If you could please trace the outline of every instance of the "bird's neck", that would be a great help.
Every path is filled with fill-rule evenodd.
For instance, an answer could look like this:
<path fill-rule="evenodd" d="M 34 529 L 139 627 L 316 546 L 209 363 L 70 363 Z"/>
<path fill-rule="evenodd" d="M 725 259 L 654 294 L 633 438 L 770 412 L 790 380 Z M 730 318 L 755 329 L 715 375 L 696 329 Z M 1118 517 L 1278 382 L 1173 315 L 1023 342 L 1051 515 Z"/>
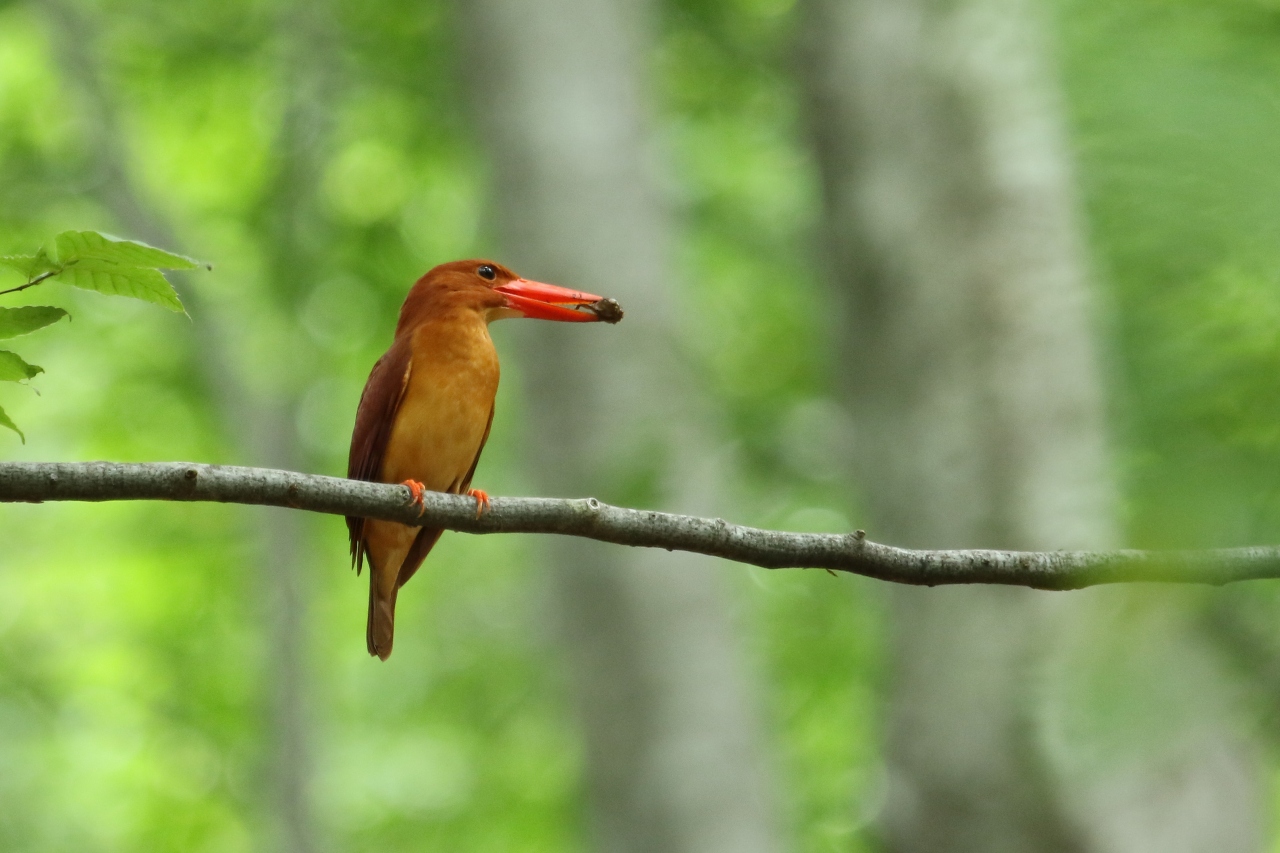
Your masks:
<path fill-rule="evenodd" d="M 496 360 L 496 354 L 485 317 L 474 310 L 461 309 L 424 318 L 410 330 L 410 344 L 416 361 L 420 358 L 439 363 L 460 362 L 474 363 Z"/>

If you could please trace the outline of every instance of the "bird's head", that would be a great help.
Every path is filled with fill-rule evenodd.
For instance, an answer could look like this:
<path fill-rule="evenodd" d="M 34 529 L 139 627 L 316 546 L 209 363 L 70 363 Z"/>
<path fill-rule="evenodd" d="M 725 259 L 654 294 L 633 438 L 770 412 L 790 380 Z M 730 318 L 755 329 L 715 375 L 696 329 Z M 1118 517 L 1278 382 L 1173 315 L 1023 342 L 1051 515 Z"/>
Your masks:
<path fill-rule="evenodd" d="M 507 268 L 493 261 L 477 259 L 451 262 L 433 268 L 413 286 L 402 308 L 398 330 L 415 324 L 433 315 L 450 314 L 459 311 L 475 311 L 487 322 L 507 317 L 521 317 L 570 322 L 602 322 L 617 323 L 624 313 L 614 300 L 587 293 L 522 278 Z"/>

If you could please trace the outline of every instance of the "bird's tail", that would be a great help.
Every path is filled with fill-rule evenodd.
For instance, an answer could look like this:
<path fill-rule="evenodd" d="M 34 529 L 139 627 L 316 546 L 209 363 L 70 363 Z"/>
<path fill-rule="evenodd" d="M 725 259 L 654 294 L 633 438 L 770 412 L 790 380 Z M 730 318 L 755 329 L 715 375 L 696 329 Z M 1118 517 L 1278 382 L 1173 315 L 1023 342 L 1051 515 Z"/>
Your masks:
<path fill-rule="evenodd" d="M 380 592 L 376 572 L 370 571 L 370 589 L 367 628 L 367 644 L 368 652 L 386 661 L 392 652 L 394 628 L 394 616 L 397 590 L 394 584 L 388 593 Z"/>
<path fill-rule="evenodd" d="M 369 607 L 366 638 L 369 653 L 385 660 L 391 655 L 394 629 L 394 613 L 398 589 L 412 577 L 442 533 L 442 529 L 423 528 L 417 533 L 408 550 L 400 560 L 396 571 L 392 572 L 388 567 L 392 563 L 375 565 L 370 554 L 370 586 Z"/>

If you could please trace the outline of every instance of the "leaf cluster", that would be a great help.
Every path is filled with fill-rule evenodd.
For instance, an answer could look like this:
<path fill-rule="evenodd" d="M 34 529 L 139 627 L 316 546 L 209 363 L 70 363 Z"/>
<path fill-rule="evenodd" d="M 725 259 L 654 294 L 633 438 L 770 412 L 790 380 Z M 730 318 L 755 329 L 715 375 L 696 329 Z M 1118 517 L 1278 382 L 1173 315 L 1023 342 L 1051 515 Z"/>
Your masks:
<path fill-rule="evenodd" d="M 135 241 L 125 240 L 93 231 L 66 231 L 57 235 L 52 242 L 30 255 L 0 256 L 0 265 L 16 271 L 26 278 L 25 284 L 0 291 L 0 295 L 16 293 L 51 280 L 102 293 L 130 297 L 153 303 L 177 312 L 186 313 L 178 295 L 160 270 L 190 270 L 202 266 L 198 261 Z M 0 339 L 9 339 L 33 332 L 68 316 L 65 310 L 50 306 L 0 307 Z M 28 363 L 14 352 L 0 349 L 0 382 L 26 382 L 44 370 Z M 0 425 L 15 431 L 24 442 L 26 436 L 0 407 Z"/>

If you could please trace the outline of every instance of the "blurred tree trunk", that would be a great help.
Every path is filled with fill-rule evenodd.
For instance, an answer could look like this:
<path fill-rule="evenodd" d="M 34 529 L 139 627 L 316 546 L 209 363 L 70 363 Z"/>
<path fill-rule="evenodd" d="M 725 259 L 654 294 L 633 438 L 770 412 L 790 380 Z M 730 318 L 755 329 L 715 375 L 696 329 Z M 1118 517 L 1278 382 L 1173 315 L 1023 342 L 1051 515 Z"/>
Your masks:
<path fill-rule="evenodd" d="M 497 175 L 495 203 L 509 263 L 522 274 L 617 297 L 628 314 L 619 327 L 530 324 L 520 329 L 529 416 L 525 438 L 540 493 L 601 496 L 683 510 L 712 511 L 719 483 L 708 408 L 679 359 L 676 323 L 679 306 L 668 265 L 670 223 L 655 193 L 642 100 L 647 3 L 591 0 L 469 0 L 458 7 L 468 34 L 462 53 L 474 75 L 475 100 Z M 710 561 L 689 555 L 614 548 L 567 538 L 550 543 L 557 606 L 586 736 L 589 795 L 598 850 L 622 853 L 761 853 L 778 849 L 768 777 L 761 755 L 750 681 L 732 627 L 720 573 Z"/>
<path fill-rule="evenodd" d="M 806 0 L 801 68 L 810 124 L 825 188 L 828 256 L 841 328 L 842 393 L 858 423 L 860 477 L 879 540 L 912 547 L 1101 548 L 1116 545 L 1115 498 L 1105 452 L 1103 396 L 1087 278 L 1061 118 L 1032 6 L 1025 0 Z M 1091 798 L 1071 788 L 1049 757 L 1040 725 L 1047 656 L 1095 597 L 977 588 L 894 591 L 893 684 L 888 710 L 889 794 L 880 829 L 894 853 L 1110 850 L 1253 850 L 1260 825 L 1247 768 L 1220 726 L 1204 747 L 1169 764 L 1181 774 L 1176 797 L 1134 771 L 1141 797 Z M 1186 808 L 1191 800 L 1221 808 Z"/>
<path fill-rule="evenodd" d="M 329 2 L 290 2 L 276 11 L 276 30 L 279 47 L 278 85 L 285 96 L 283 120 L 273 151 L 274 177 L 258 208 L 258 228 L 281 333 L 291 341 L 284 346 L 304 346 L 296 319 L 302 302 L 316 284 L 322 269 L 327 224 L 319 208 L 317 190 L 328 149 L 332 105 L 336 102 L 341 54 Z M 313 722 L 308 710 L 311 705 L 309 663 L 310 575 L 314 567 L 304 520 L 292 511 L 263 512 L 263 544 L 270 568 L 266 612 L 272 732 L 271 779 L 274 790 L 274 848 L 289 853 L 310 853 L 320 848 L 311 799 Z M 298 376 L 291 370 L 280 370 L 249 400 L 248 451 L 263 464 L 296 471 L 309 469 L 297 428 Z"/>
<path fill-rule="evenodd" d="M 305 523 L 297 512 L 261 508 L 253 512 L 256 544 L 250 572 L 262 575 L 265 594 L 259 604 L 266 627 L 268 726 L 269 848 L 287 853 L 308 853 L 316 849 L 316 833 L 310 805 L 310 722 L 308 712 L 306 567 L 310 562 Z M 316 216 L 314 200 L 336 53 L 327 26 L 325 5 L 288 4 L 279 15 L 281 89 L 288 94 L 283 125 L 275 152 L 276 178 L 262 202 L 261 231 L 275 295 L 290 318 L 314 267 Z M 195 368 L 218 405 L 222 427 L 249 463 L 300 471 L 304 469 L 294 418 L 296 392 L 284 370 L 248 381 L 231 352 L 233 318 L 225 318 L 180 276 L 175 283 L 195 323 Z M 171 250 L 184 251 L 181 241 L 162 213 L 149 205 L 130 177 L 114 99 L 107 88 L 97 52 L 97 28 L 64 0 L 39 0 L 59 37 L 50 40 L 62 49 L 63 66 L 86 100 L 89 144 L 101 181 L 96 192 L 103 206 L 127 229 L 128 235 Z"/>

